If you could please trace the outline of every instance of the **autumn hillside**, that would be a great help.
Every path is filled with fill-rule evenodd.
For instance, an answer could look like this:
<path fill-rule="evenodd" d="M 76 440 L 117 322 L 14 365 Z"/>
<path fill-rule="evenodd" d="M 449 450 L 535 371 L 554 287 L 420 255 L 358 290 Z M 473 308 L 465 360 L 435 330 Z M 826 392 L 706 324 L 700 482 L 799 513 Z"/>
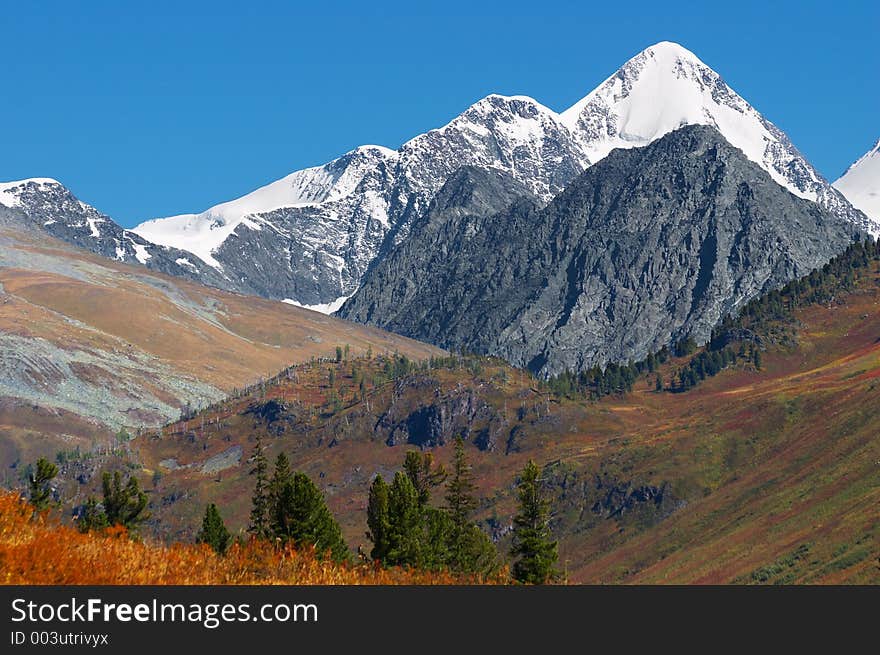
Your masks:
<path fill-rule="evenodd" d="M 560 567 L 572 582 L 621 583 L 880 583 L 880 272 L 874 259 L 864 269 L 837 272 L 797 289 L 798 305 L 789 297 L 771 297 L 755 311 L 784 314 L 760 329 L 751 323 L 730 326 L 729 356 L 718 373 L 676 388 L 673 383 L 711 361 L 702 349 L 670 358 L 632 381 L 632 392 L 591 397 L 552 393 L 549 386 L 497 360 L 471 357 L 442 358 L 417 365 L 399 358 L 348 357 L 294 367 L 264 384 L 130 443 L 130 456 L 152 496 L 153 530 L 168 541 L 192 540 L 206 503 L 216 501 L 233 532 L 245 526 L 253 482 L 248 461 L 260 436 L 271 458 L 282 450 L 321 487 L 351 546 L 366 545 L 365 509 L 369 482 L 378 472 L 387 477 L 400 468 L 406 449 L 430 449 L 441 462 L 449 462 L 453 437 L 465 437 L 482 498 L 477 517 L 504 554 L 509 543 L 516 476 L 529 458 L 544 466 L 543 481 L 554 502 L 553 528 L 560 541 Z M 81 501 L 90 488 L 87 482 L 70 489 Z"/>
<path fill-rule="evenodd" d="M 395 335 L 275 301 L 229 293 L 95 255 L 40 233 L 2 226 L 0 230 L 0 394 L 0 464 L 13 482 L 17 466 L 60 450 L 89 450 L 104 443 L 122 428 L 133 434 L 138 428 L 158 426 L 179 416 L 181 406 L 213 402 L 290 364 L 332 354 L 336 343 L 349 344 L 353 352 L 399 352 L 423 358 L 441 352 L 436 348 Z"/>
<path fill-rule="evenodd" d="M 252 542 L 242 546 L 236 545 L 222 558 L 205 545 L 179 544 L 167 546 L 130 540 L 122 528 L 112 529 L 103 534 L 90 533 L 86 534 L 44 516 L 32 520 L 32 507 L 13 492 L 0 493 L 0 584 L 82 585 L 144 585 L 315 584 L 326 585 L 349 584 L 473 584 L 481 581 L 393 568 L 384 569 L 367 565 L 341 565 L 319 560 L 311 553 L 296 552 L 292 549 L 278 550 L 269 543 Z"/>

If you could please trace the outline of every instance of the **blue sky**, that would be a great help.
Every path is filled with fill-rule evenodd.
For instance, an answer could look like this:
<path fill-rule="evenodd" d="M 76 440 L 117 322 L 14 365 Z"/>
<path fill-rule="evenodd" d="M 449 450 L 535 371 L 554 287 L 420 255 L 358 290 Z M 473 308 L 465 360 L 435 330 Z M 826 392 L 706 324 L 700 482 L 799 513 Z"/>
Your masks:
<path fill-rule="evenodd" d="M 299 168 L 322 163 L 360 144 L 373 143 L 394 147 L 416 134 L 446 122 L 489 92 L 529 95 L 558 111 L 574 103 L 641 49 L 660 40 L 679 41 L 721 74 L 730 85 L 783 130 L 824 175 L 833 180 L 880 137 L 880 57 L 877 44 L 880 2 L 756 2 L 706 3 L 612 2 L 416 2 L 330 3 L 327 9 L 290 2 L 139 2 L 55 1 L 7 3 L 0 2 L 3 25 L 0 43 L 0 181 L 41 176 L 58 178 L 82 198 L 127 226 L 154 217 L 200 210 L 240 195 Z"/>

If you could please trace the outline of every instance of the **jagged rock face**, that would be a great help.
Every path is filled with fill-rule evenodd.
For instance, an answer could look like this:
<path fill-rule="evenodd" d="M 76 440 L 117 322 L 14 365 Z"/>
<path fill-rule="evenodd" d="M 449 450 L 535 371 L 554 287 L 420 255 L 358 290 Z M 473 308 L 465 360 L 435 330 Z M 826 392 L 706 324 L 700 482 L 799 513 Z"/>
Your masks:
<path fill-rule="evenodd" d="M 124 229 L 107 216 L 77 198 L 65 187 L 56 181 L 44 177 L 17 182 L 0 184 L 0 204 L 6 211 L 8 224 L 17 217 L 21 223 L 41 230 L 61 240 L 114 260 L 126 263 L 143 265 L 151 269 L 208 284 L 215 287 L 229 289 L 233 287 L 223 276 L 190 253 L 153 244 L 133 232 Z"/>
<path fill-rule="evenodd" d="M 414 223 L 410 236 L 367 274 L 360 290 L 339 310 L 342 317 L 369 323 L 444 346 L 494 354 L 544 374 L 640 358 L 686 335 L 705 341 L 715 323 L 749 299 L 824 264 L 860 234 L 852 223 L 786 191 L 711 127 L 691 126 L 677 130 L 641 149 L 618 150 L 584 172 L 544 208 L 528 197 L 511 200 L 522 187 L 502 174 L 464 168 L 445 185 L 424 217 Z M 492 212 L 498 202 L 510 202 L 505 210 Z"/>

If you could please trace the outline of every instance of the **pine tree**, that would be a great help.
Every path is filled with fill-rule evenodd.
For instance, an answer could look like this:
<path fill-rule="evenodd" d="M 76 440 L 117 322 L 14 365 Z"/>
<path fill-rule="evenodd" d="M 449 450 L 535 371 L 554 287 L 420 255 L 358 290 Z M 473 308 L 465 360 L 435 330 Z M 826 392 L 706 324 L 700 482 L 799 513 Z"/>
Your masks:
<path fill-rule="evenodd" d="M 105 514 L 109 525 L 121 525 L 134 533 L 140 525 L 149 518 L 151 514 L 147 511 L 148 499 L 146 493 L 140 489 L 137 478 L 130 476 L 124 486 L 122 482 L 122 475 L 118 470 L 111 474 L 105 471 L 102 476 L 103 504 Z"/>
<path fill-rule="evenodd" d="M 292 475 L 289 460 L 284 452 L 281 452 L 276 458 L 273 475 L 269 483 L 268 492 L 269 504 L 270 508 L 274 507 L 277 503 L 283 489 L 288 482 L 292 481 Z"/>
<path fill-rule="evenodd" d="M 661 375 L 658 373 L 656 377 L 655 387 L 655 391 L 659 392 L 663 391 L 663 383 Z"/>
<path fill-rule="evenodd" d="M 392 565 L 401 565 L 420 566 L 422 562 L 422 549 L 424 538 L 422 511 L 417 490 L 409 476 L 401 472 L 397 472 L 389 490 L 389 521 L 387 562 Z"/>
<path fill-rule="evenodd" d="M 385 562 L 388 556 L 389 546 L 389 488 L 381 475 L 377 475 L 371 484 L 367 509 L 367 521 L 368 529 L 366 536 L 373 544 L 370 556 L 373 560 Z"/>
<path fill-rule="evenodd" d="M 41 456 L 36 463 L 34 472 L 31 474 L 29 482 L 30 492 L 30 502 L 38 513 L 48 508 L 52 496 L 51 481 L 58 475 L 58 467 Z"/>
<path fill-rule="evenodd" d="M 94 496 L 89 496 L 87 501 L 80 510 L 77 521 L 77 525 L 80 531 L 85 533 L 94 530 L 100 530 L 109 526 L 106 514 Z"/>
<path fill-rule="evenodd" d="M 258 436 L 253 460 L 254 466 L 249 473 L 256 476 L 255 485 L 252 500 L 249 525 L 247 531 L 257 539 L 266 539 L 269 535 L 269 501 L 268 465 L 260 436 Z"/>
<path fill-rule="evenodd" d="M 558 557 L 556 541 L 552 541 L 548 524 L 549 520 L 549 502 L 542 497 L 539 478 L 540 471 L 536 464 L 530 460 L 522 472 L 518 487 L 519 510 L 514 519 L 513 544 L 510 553 L 516 560 L 512 569 L 513 576 L 518 582 L 534 584 L 544 584 L 556 576 L 554 567 Z"/>
<path fill-rule="evenodd" d="M 442 465 L 434 465 L 433 455 L 429 453 L 421 453 L 417 451 L 407 451 L 403 467 L 406 474 L 412 483 L 417 493 L 419 505 L 423 507 L 427 505 L 430 499 L 431 489 L 442 484 L 448 475 Z"/>
<path fill-rule="evenodd" d="M 197 543 L 206 543 L 217 553 L 223 555 L 226 551 L 231 543 L 232 537 L 223 520 L 215 504 L 211 503 L 207 507 L 202 523 L 201 529 L 196 538 Z"/>
<path fill-rule="evenodd" d="M 321 493 L 308 476 L 303 473 L 297 472 L 285 483 L 278 493 L 273 511 L 273 523 L 274 535 L 283 542 L 290 542 L 297 548 L 305 548 L 314 547 L 319 557 L 328 553 L 334 561 L 341 562 L 349 559 L 348 549 L 342 537 L 341 529 L 327 507 Z"/>
<path fill-rule="evenodd" d="M 497 560 L 497 553 L 494 545 L 485 533 L 471 521 L 471 517 L 478 504 L 474 496 L 475 487 L 471 470 L 466 458 L 463 440 L 459 437 L 455 442 L 455 449 L 452 476 L 447 485 L 446 502 L 449 520 L 447 543 L 447 559 L 452 569 L 459 572 L 480 573 L 487 573 L 496 568 Z"/>
<path fill-rule="evenodd" d="M 761 370 L 761 358 L 760 349 L 757 347 L 755 347 L 753 353 L 753 362 L 757 370 Z"/>
<path fill-rule="evenodd" d="M 465 559 L 465 539 L 470 523 L 470 517 L 478 504 L 473 496 L 475 487 L 470 467 L 466 459 L 463 440 L 459 437 L 455 439 L 452 477 L 447 484 L 446 501 L 452 524 L 452 530 L 450 547 L 453 559 L 457 561 Z"/>

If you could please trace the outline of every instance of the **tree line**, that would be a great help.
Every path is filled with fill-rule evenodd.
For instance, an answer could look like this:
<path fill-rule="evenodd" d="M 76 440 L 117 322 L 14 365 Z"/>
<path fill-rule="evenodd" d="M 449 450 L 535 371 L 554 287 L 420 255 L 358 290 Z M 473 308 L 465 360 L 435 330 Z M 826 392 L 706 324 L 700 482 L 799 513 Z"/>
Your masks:
<path fill-rule="evenodd" d="M 501 565 L 495 544 L 473 519 L 478 506 L 472 470 L 467 458 L 463 439 L 455 440 L 451 472 L 436 463 L 431 453 L 407 451 L 402 467 L 388 484 L 380 473 L 374 477 L 370 486 L 366 511 L 367 539 L 373 544 L 369 554 L 358 548 L 358 557 L 362 561 L 387 567 L 396 566 L 485 577 L 498 574 Z M 289 460 L 284 453 L 278 454 L 271 477 L 262 442 L 258 439 L 253 460 L 254 489 L 247 531 L 251 538 L 291 545 L 298 549 L 314 549 L 317 556 L 351 564 L 354 560 L 343 538 L 339 525 L 328 508 L 320 491 L 305 473 L 291 471 Z M 552 539 L 550 527 L 550 504 L 543 491 L 538 466 L 530 460 L 517 481 L 519 508 L 513 522 L 513 538 L 510 553 L 515 559 L 512 569 L 512 578 L 521 583 L 542 584 L 556 579 L 557 542 Z M 206 509 L 197 539 L 223 555 L 234 541 L 215 504 L 209 504 Z M 445 486 L 442 505 L 432 505 L 432 493 Z"/>
<path fill-rule="evenodd" d="M 729 313 L 712 332 L 705 349 L 692 358 L 665 383 L 658 372 L 655 378 L 655 391 L 684 392 L 740 360 L 750 363 L 760 371 L 762 342 L 771 336 L 775 324 L 792 322 L 794 309 L 808 305 L 834 303 L 839 296 L 853 290 L 861 272 L 873 261 L 880 260 L 880 242 L 870 238 L 857 240 L 821 268 L 751 300 L 736 313 Z M 610 363 L 603 368 L 596 366 L 577 373 L 567 370 L 548 378 L 545 383 L 548 390 L 558 397 L 599 399 L 604 396 L 631 392 L 635 381 L 644 375 L 653 374 L 658 366 L 667 362 L 671 356 L 685 357 L 697 351 L 699 345 L 689 336 L 679 340 L 670 348 L 665 346 L 638 362 Z M 738 349 L 730 345 L 736 342 L 740 344 Z"/>

